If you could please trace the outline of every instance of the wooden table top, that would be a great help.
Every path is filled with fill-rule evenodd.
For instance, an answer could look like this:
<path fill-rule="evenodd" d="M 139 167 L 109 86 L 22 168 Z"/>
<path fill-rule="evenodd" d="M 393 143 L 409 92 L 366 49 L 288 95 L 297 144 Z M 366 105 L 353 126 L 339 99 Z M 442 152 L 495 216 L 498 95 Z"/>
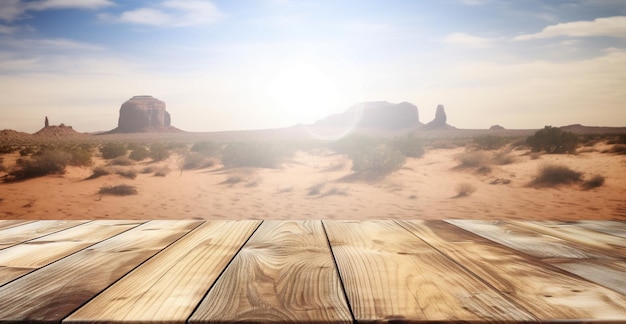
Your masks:
<path fill-rule="evenodd" d="M 0 322 L 126 323 L 283 322 L 316 323 L 384 322 L 591 322 L 626 323 L 626 221 L 588 221 L 566 222 L 451 220 L 445 221 L 402 220 L 356 221 L 315 220 L 307 221 L 245 221 L 152 220 L 40 221 L 0 220 Z"/>

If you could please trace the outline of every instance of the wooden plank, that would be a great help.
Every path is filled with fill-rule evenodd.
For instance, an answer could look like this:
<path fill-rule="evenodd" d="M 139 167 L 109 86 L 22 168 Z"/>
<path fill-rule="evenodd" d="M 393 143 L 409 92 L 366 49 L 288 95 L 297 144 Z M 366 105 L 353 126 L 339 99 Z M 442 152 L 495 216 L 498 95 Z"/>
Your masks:
<path fill-rule="evenodd" d="M 0 230 L 7 228 L 13 227 L 21 225 L 32 222 L 34 222 L 34 220 L 0 220 Z"/>
<path fill-rule="evenodd" d="M 54 233 L 49 235 L 4 249 L 0 251 L 0 286 L 23 275 L 98 242 L 120 233 L 138 225 L 145 221 L 102 220 L 90 222 Z"/>
<path fill-rule="evenodd" d="M 333 323 L 351 323 L 352 319 L 346 302 L 322 226 L 320 221 L 265 221 L 236 257 L 208 294 L 190 319 L 189 323 L 268 322 Z"/>
<path fill-rule="evenodd" d="M 357 321 L 391 321 L 412 322 L 435 321 L 530 321 L 534 318 L 524 310 L 508 300 L 495 290 L 400 226 L 392 221 L 324 221 L 328 235 L 348 297 Z"/>
<path fill-rule="evenodd" d="M 578 220 L 577 225 L 594 230 L 605 233 L 621 237 L 626 239 L 626 222 L 622 221 L 596 221 L 584 220 L 579 222 Z"/>
<path fill-rule="evenodd" d="M 442 221 L 402 221 L 400 223 L 426 242 L 475 274 L 483 280 L 500 291 L 517 304 L 528 310 L 540 321 L 558 321 L 586 319 L 597 321 L 626 321 L 626 296 L 567 273 L 542 262 L 534 257 L 528 256 Z"/>
<path fill-rule="evenodd" d="M 32 321 L 49 322 L 58 322 L 137 266 L 175 241 L 199 225 L 200 221 L 151 221 L 81 251 L 31 273 L 0 287 L 0 322 Z"/>
<path fill-rule="evenodd" d="M 498 243 L 539 258 L 558 258 L 577 259 L 600 258 L 607 258 L 603 254 L 585 251 L 573 246 L 571 242 L 552 236 L 533 231 L 502 221 L 470 220 L 447 220 L 447 222 Z"/>
<path fill-rule="evenodd" d="M 218 277 L 237 252 L 258 226 L 261 221 L 208 221 L 158 255 L 148 261 L 67 318 L 63 323 L 92 323 L 96 322 L 117 323 L 125 322 L 176 323 L 184 323 Z"/>
<path fill-rule="evenodd" d="M 0 231 L 0 250 L 36 238 L 81 224 L 87 222 L 86 220 L 40 220 L 40 221 L 25 223 L 25 224 L 7 228 Z"/>
<path fill-rule="evenodd" d="M 582 250 L 598 252 L 610 256 L 617 258 L 626 258 L 626 238 L 624 238 L 596 231 L 575 225 L 570 222 L 546 221 L 506 221 L 515 225 L 571 242 L 577 247 Z"/>
<path fill-rule="evenodd" d="M 551 264 L 566 271 L 573 273 L 588 280 L 612 289 L 626 295 L 626 262 L 614 260 L 600 260 L 596 259 L 592 260 L 562 260 L 552 259 L 554 260 L 549 260 Z"/>

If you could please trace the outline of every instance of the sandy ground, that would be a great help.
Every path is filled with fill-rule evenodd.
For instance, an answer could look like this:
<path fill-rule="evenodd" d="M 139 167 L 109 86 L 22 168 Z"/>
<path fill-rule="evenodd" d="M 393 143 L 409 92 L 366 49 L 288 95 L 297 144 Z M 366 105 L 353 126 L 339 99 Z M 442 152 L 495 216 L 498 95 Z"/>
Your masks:
<path fill-rule="evenodd" d="M 464 148 L 428 150 L 422 158 L 408 159 L 403 168 L 375 182 L 345 180 L 351 173 L 351 161 L 345 157 L 323 149 L 300 151 L 279 169 L 224 169 L 217 165 L 208 169 L 180 171 L 177 165 L 180 157 L 174 156 L 156 166 L 168 164 L 172 171 L 164 178 L 140 173 L 134 180 L 115 175 L 109 175 L 90 180 L 84 180 L 92 174 L 92 168 L 69 167 L 65 175 L 44 177 L 18 182 L 0 184 L 0 219 L 272 219 L 451 219 L 460 218 L 483 219 L 533 219 L 552 220 L 605 219 L 626 220 L 626 156 L 601 153 L 602 147 L 596 147 L 595 151 L 571 155 L 544 155 L 532 160 L 527 151 L 512 151 L 517 161 L 507 165 L 491 165 L 491 172 L 481 173 L 471 169 L 459 169 L 455 156 L 462 153 Z M 563 164 L 583 173 L 585 178 L 600 174 L 607 180 L 601 187 L 583 191 L 578 184 L 551 188 L 536 188 L 528 185 L 541 165 L 546 163 Z M 137 187 L 138 195 L 120 197 L 97 194 L 102 185 L 128 184 Z M 457 187 L 463 182 L 476 190 L 469 195 L 457 198 Z M 138 171 L 154 163 L 140 162 L 130 167 Z M 10 165 L 17 155 L 5 156 L 4 165 Z M 95 158 L 96 165 L 106 163 Z"/>

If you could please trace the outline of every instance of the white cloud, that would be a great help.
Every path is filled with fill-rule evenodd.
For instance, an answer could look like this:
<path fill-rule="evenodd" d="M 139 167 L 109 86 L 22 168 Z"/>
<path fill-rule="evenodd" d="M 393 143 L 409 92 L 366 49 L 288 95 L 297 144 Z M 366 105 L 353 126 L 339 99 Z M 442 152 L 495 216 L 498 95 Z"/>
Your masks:
<path fill-rule="evenodd" d="M 486 38 L 472 35 L 459 32 L 461 33 L 453 33 L 448 35 L 444 38 L 444 42 L 449 44 L 465 46 L 472 47 L 487 47 L 493 44 L 494 39 L 490 38 Z"/>
<path fill-rule="evenodd" d="M 115 4 L 110 0 L 49 0 L 31 1 L 27 2 L 22 0 L 2 0 L 0 3 L 0 20 L 2 20 L 10 22 L 20 18 L 26 11 L 40 11 L 54 9 L 97 9 Z"/>
<path fill-rule="evenodd" d="M 26 52 L 43 50 L 49 52 L 57 50 L 64 51 L 70 50 L 77 51 L 75 50 L 88 51 L 99 51 L 104 49 L 103 47 L 95 44 L 80 42 L 63 38 L 49 39 L 25 39 L 5 38 L 0 40 L 0 45 L 3 47 L 11 47 Z"/>
<path fill-rule="evenodd" d="M 126 23 L 145 25 L 171 27 L 177 27 L 208 24 L 214 23 L 220 20 L 224 16 L 215 5 L 211 1 L 197 0 L 169 0 L 160 2 L 157 6 L 151 7 L 144 7 L 129 11 L 124 12 L 118 17 L 113 19 Z M 100 16 L 106 19 L 111 16 Z"/>
<path fill-rule="evenodd" d="M 602 18 L 598 18 L 592 21 L 578 21 L 558 24 L 545 27 L 541 32 L 533 34 L 526 34 L 515 37 L 512 39 L 519 41 L 538 39 L 542 39 L 562 36 L 577 37 L 589 37 L 606 36 L 611 37 L 626 38 L 626 16 L 613 16 L 615 17 Z"/>
<path fill-rule="evenodd" d="M 0 34 L 11 34 L 17 30 L 17 28 L 15 27 L 3 25 L 0 25 Z"/>
<path fill-rule="evenodd" d="M 113 5 L 114 3 L 109 0 L 42 0 L 44 1 L 30 2 L 25 4 L 26 9 L 37 10 L 60 9 L 66 9 L 70 8 L 79 9 L 96 9 Z"/>

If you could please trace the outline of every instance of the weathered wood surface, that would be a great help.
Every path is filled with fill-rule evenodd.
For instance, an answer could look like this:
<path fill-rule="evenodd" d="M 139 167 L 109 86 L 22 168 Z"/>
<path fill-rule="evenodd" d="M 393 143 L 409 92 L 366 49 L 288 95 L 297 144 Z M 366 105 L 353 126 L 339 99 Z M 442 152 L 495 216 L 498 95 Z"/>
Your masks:
<path fill-rule="evenodd" d="M 0 230 L 0 249 L 2 249 L 52 233 L 87 222 L 88 221 L 79 221 L 73 220 L 69 221 L 47 220 L 43 220 L 41 221 L 25 223 L 17 226 L 10 226 L 7 228 Z"/>
<path fill-rule="evenodd" d="M 457 263 L 462 265 L 517 304 L 528 310 L 541 321 L 574 320 L 584 318 L 591 318 L 599 320 L 615 320 L 626 319 L 626 296 L 611 290 L 576 277 L 548 265 L 536 258 L 518 253 L 514 250 L 441 221 L 405 221 L 400 223 L 440 252 L 448 256 Z M 602 304 L 589 303 L 590 300 L 604 300 Z"/>
<path fill-rule="evenodd" d="M 226 266 L 260 223 L 260 221 L 214 221 L 202 225 L 180 240 L 136 269 L 69 317 L 63 322 L 82 323 L 105 322 L 151 322 L 184 323 L 189 317 L 194 309 Z"/>
<path fill-rule="evenodd" d="M 599 221 L 553 222 L 448 220 L 444 221 L 125 221 L 0 221 L 0 281 L 0 323 L 165 323 L 288 322 L 311 323 L 384 322 L 423 323 L 442 322 L 511 322 L 626 323 L 626 235 L 626 222 Z"/>
<path fill-rule="evenodd" d="M 16 278 L 80 250 L 141 224 L 144 221 L 132 221 L 104 220 L 96 222 L 90 222 L 61 231 L 36 239 L 31 240 L 24 243 L 0 250 L 0 286 Z"/>
<path fill-rule="evenodd" d="M 13 227 L 31 222 L 34 222 L 34 220 L 0 220 L 0 230 L 7 228 Z"/>
<path fill-rule="evenodd" d="M 344 295 L 324 231 L 319 221 L 265 221 L 233 261 L 190 319 L 190 323 L 218 323 L 244 321 L 260 323 L 269 322 L 331 323 L 351 323 L 352 319 Z"/>
<path fill-rule="evenodd" d="M 350 303 L 357 321 L 396 320 L 416 322 L 421 321 L 527 321 L 533 319 L 531 315 L 503 297 L 496 291 L 452 261 L 395 223 L 386 221 L 355 221 L 333 222 L 324 221 L 331 245 L 334 252 Z"/>
<path fill-rule="evenodd" d="M 58 322 L 144 261 L 158 252 L 200 224 L 198 221 L 151 221 L 58 261 L 0 287 L 0 321 L 25 321 Z"/>

